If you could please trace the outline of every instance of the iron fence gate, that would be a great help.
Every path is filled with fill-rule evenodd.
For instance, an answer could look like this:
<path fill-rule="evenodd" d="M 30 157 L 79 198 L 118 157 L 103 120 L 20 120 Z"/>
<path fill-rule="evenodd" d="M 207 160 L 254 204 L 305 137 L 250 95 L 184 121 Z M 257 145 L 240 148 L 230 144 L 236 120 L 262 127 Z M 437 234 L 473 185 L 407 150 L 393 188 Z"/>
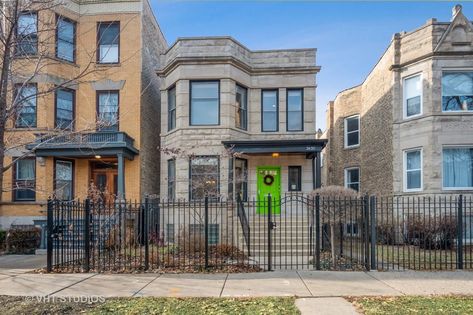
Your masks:
<path fill-rule="evenodd" d="M 297 193 L 291 193 L 275 199 L 269 196 L 261 200 L 230 200 L 206 198 L 198 201 L 146 199 L 142 202 L 107 202 L 48 200 L 47 271 L 97 272 L 112 271 L 118 272 L 142 270 L 197 271 L 207 269 L 238 271 L 249 271 L 289 269 L 340 270 L 400 270 L 417 269 L 435 270 L 472 268 L 473 201 L 471 196 L 413 197 L 400 196 L 339 198 Z"/>

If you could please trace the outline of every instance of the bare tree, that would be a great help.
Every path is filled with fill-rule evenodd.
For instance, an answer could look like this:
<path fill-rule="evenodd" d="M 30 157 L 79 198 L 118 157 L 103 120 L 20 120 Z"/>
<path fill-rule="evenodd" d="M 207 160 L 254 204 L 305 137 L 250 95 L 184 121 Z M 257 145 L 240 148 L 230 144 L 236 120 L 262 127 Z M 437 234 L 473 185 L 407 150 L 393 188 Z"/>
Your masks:
<path fill-rule="evenodd" d="M 352 189 L 341 186 L 327 186 L 314 190 L 312 194 L 320 196 L 320 209 L 322 213 L 323 223 L 327 223 L 330 228 L 330 238 L 331 256 L 333 265 L 336 266 L 338 261 L 337 257 L 339 254 L 336 249 L 337 239 L 337 232 L 336 227 L 341 223 L 345 223 L 347 218 L 354 220 L 357 220 L 356 216 L 359 212 L 355 211 L 356 206 L 359 202 L 359 193 Z"/>
<path fill-rule="evenodd" d="M 38 100 L 50 101 L 50 97 L 60 89 L 69 88 L 74 88 L 93 77 L 96 81 L 100 77 L 97 72 L 104 71 L 104 79 L 112 74 L 94 66 L 97 62 L 96 49 L 87 47 L 80 49 L 82 55 L 80 67 L 64 75 L 57 70 L 65 61 L 57 57 L 57 31 L 61 26 L 55 14 L 61 11 L 68 0 L 2 0 L 0 10 L 0 144 L 0 191 L 6 191 L 16 189 L 15 184 L 10 187 L 5 187 L 3 176 L 18 160 L 30 155 L 36 149 L 51 142 L 60 137 L 61 141 L 74 141 L 76 135 L 89 131 L 94 131 L 115 123 L 118 118 L 102 117 L 96 117 L 96 121 L 87 122 L 81 121 L 81 128 L 77 127 L 76 120 L 58 126 L 41 128 L 41 133 L 45 135 L 42 141 L 35 142 L 34 138 L 38 136 L 34 108 Z M 96 32 L 96 28 L 81 29 L 81 36 L 88 32 Z M 13 156 L 11 162 L 5 163 L 6 154 Z M 17 127 L 22 132 L 9 132 Z M 32 145 L 28 151 L 25 147 L 26 143 Z M 41 82 L 41 88 L 35 83 Z M 75 47 L 74 55 L 79 48 Z M 7 154 L 12 151 L 16 154 Z"/>

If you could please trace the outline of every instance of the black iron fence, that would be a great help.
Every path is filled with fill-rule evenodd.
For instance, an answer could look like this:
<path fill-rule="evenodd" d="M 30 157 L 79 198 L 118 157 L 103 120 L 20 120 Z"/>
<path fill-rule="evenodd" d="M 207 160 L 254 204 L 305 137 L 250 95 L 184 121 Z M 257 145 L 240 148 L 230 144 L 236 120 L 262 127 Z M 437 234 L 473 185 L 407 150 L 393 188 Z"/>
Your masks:
<path fill-rule="evenodd" d="M 117 272 L 156 270 L 171 271 L 199 271 L 209 269 L 231 271 L 253 271 L 283 269 L 346 270 L 392 269 L 415 270 L 473 269 L 473 217 L 473 201 L 471 196 L 409 197 L 372 197 L 340 198 L 292 193 L 276 199 L 269 196 L 263 200 L 239 200 L 207 199 L 199 201 L 146 199 L 141 202 L 115 202 L 69 201 L 49 200 L 48 207 L 47 271 L 66 272 L 110 271 Z"/>

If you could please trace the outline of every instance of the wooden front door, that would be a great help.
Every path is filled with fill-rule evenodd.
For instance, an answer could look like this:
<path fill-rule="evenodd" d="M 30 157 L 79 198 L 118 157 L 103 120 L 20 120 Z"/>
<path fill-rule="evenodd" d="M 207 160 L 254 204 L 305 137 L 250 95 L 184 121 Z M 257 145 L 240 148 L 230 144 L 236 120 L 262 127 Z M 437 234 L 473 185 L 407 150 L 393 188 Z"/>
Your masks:
<path fill-rule="evenodd" d="M 116 162 L 111 161 L 109 162 L 91 162 L 91 178 L 94 189 L 98 190 L 100 195 L 103 201 L 108 202 L 113 202 L 117 195 L 118 172 L 117 169 Z"/>

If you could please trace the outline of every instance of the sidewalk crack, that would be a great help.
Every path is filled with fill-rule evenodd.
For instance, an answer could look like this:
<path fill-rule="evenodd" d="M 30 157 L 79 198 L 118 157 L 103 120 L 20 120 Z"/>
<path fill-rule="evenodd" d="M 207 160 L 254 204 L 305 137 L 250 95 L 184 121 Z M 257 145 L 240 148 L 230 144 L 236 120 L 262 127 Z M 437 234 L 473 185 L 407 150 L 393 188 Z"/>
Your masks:
<path fill-rule="evenodd" d="M 96 274 L 92 274 L 92 275 L 86 278 L 80 280 L 69 285 L 64 287 L 49 294 L 47 295 L 53 295 L 57 293 L 73 286 L 89 279 L 99 274 L 97 274 L 96 272 Z"/>
<path fill-rule="evenodd" d="M 223 292 L 228 278 L 229 277 L 229 273 L 227 273 L 223 284 L 222 288 L 220 292 L 219 297 L 222 297 Z"/>
<path fill-rule="evenodd" d="M 156 280 L 162 276 L 162 274 L 158 274 L 157 276 L 148 283 L 146 284 L 132 295 L 132 297 L 134 297 L 143 290 Z"/>
<path fill-rule="evenodd" d="M 304 285 L 305 287 L 308 291 L 313 298 L 314 296 L 314 295 L 311 291 L 307 284 L 304 280 L 300 274 L 298 270 L 296 270 L 296 272 L 300 279 Z"/>
<path fill-rule="evenodd" d="M 390 285 L 384 281 L 380 279 L 377 278 L 368 272 L 365 271 L 364 273 L 366 274 L 370 277 L 379 282 L 380 282 L 390 288 L 394 290 L 395 291 L 396 291 L 405 296 L 406 294 L 400 290 Z"/>

